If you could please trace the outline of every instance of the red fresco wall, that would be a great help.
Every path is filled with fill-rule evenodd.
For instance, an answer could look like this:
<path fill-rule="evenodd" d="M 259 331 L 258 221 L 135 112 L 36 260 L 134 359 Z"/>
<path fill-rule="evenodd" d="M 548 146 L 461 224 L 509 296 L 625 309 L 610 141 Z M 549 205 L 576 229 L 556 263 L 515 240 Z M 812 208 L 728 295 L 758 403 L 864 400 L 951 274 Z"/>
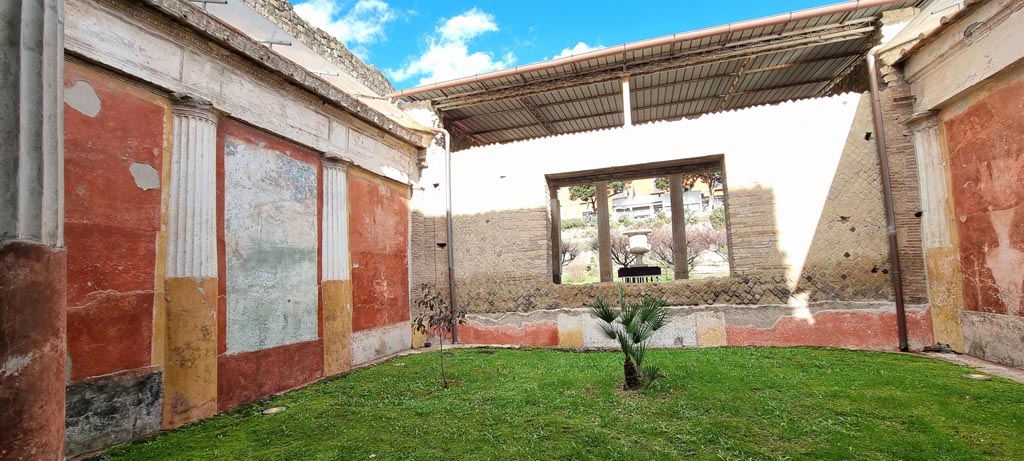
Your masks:
<path fill-rule="evenodd" d="M 733 346 L 796 346 L 803 345 L 840 347 L 858 349 L 887 350 L 896 350 L 898 346 L 898 336 L 895 312 L 861 311 L 822 311 L 814 314 L 814 324 L 810 324 L 807 320 L 789 316 L 782 317 L 770 328 L 758 328 L 754 326 L 741 326 L 725 325 L 727 344 Z M 933 332 L 930 312 L 927 308 L 906 311 L 908 335 L 908 342 L 912 350 L 918 350 L 933 343 Z"/>
<path fill-rule="evenodd" d="M 224 138 L 228 136 L 281 153 L 290 157 L 316 166 L 318 170 L 317 183 L 323 181 L 320 154 L 280 139 L 261 130 L 235 121 L 222 119 L 218 126 L 217 182 L 218 196 L 218 241 L 219 289 L 218 314 L 218 410 L 223 411 L 258 398 L 292 389 L 316 380 L 323 376 L 323 333 L 322 300 L 318 292 L 318 340 L 285 345 L 252 352 L 227 355 L 227 297 L 231 295 L 227 290 L 224 223 L 225 211 Z M 321 279 L 322 263 L 322 254 L 317 254 L 317 280 Z M 322 189 L 318 185 L 317 200 L 317 209 L 321 211 L 323 202 Z M 321 213 L 317 213 L 318 240 L 322 241 Z"/>
<path fill-rule="evenodd" d="M 100 111 L 93 117 L 65 104 L 65 238 L 67 249 L 67 337 L 72 381 L 150 365 L 157 241 L 161 216 L 161 187 L 146 189 L 138 185 L 129 168 L 135 163 L 147 165 L 160 177 L 169 109 L 163 99 L 106 75 L 67 62 L 64 84 L 84 92 L 94 91 L 100 102 Z"/>
<path fill-rule="evenodd" d="M 964 310 L 1024 316 L 1024 186 L 1024 80 L 1018 79 L 981 95 L 965 110 L 947 119 L 943 125 L 950 157 L 951 183 L 955 215 L 959 233 L 959 242 L 963 274 Z"/>
<path fill-rule="evenodd" d="M 559 345 L 559 338 L 558 323 L 554 321 L 529 322 L 519 326 L 513 324 L 494 326 L 485 326 L 475 321 L 468 321 L 464 324 L 458 326 L 458 333 L 460 342 L 466 344 L 512 344 L 539 347 L 554 347 Z"/>
<path fill-rule="evenodd" d="M 370 178 L 351 169 L 348 179 L 350 250 L 352 265 L 353 303 L 353 331 L 361 331 L 411 320 L 409 308 L 408 244 L 409 216 L 408 192 L 400 190 L 401 186 Z"/>

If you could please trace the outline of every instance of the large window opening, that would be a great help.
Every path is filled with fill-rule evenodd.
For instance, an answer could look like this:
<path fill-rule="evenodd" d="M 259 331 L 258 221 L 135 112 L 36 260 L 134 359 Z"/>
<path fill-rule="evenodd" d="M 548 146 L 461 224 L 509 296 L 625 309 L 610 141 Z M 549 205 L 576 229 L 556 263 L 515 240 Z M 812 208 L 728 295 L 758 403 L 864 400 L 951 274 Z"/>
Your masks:
<path fill-rule="evenodd" d="M 667 282 L 678 279 L 720 277 L 730 275 L 726 210 L 726 188 L 721 156 L 686 161 L 639 165 L 552 175 L 547 176 L 551 193 L 552 239 L 552 279 L 555 283 L 582 284 L 601 282 Z"/>

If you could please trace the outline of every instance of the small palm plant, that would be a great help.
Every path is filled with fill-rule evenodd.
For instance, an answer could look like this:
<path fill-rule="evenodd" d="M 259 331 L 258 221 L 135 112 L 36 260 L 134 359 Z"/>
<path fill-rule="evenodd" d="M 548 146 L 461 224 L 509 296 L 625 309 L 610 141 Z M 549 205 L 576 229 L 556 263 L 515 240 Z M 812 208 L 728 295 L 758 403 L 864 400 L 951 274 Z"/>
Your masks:
<path fill-rule="evenodd" d="M 625 357 L 624 364 L 625 390 L 633 390 L 648 386 L 656 379 L 663 376 L 659 368 L 651 364 L 644 364 L 644 360 L 647 344 L 655 332 L 667 324 L 667 301 L 644 295 L 639 302 L 626 304 L 624 300 L 622 288 L 620 286 L 618 292 L 620 309 L 610 307 L 603 298 L 598 297 L 595 306 L 591 308 L 591 313 L 600 320 L 599 326 L 607 337 L 618 342 Z"/>

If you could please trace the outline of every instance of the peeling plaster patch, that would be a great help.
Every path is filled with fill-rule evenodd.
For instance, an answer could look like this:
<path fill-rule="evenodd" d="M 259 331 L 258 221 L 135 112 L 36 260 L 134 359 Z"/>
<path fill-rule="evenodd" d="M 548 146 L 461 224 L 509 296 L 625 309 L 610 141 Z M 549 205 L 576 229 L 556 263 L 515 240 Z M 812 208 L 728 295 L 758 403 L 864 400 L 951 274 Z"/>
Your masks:
<path fill-rule="evenodd" d="M 30 352 L 32 353 L 21 355 L 16 355 L 8 358 L 2 367 L 0 367 L 0 375 L 5 377 L 18 375 L 23 368 L 32 362 L 36 354 L 35 352 Z"/>
<path fill-rule="evenodd" d="M 96 117 L 101 109 L 101 101 L 91 85 L 85 81 L 79 80 L 71 87 L 64 90 L 64 102 L 79 112 L 89 117 Z"/>
<path fill-rule="evenodd" d="M 160 179 L 159 174 L 155 168 L 148 164 L 140 163 L 133 163 L 129 168 L 136 184 L 140 189 L 145 190 L 156 189 L 160 188 Z"/>
<path fill-rule="evenodd" d="M 1024 253 L 1011 246 L 1010 235 L 1016 209 L 1010 209 L 990 212 L 991 222 L 998 239 L 998 246 L 987 250 L 985 258 L 999 292 L 997 295 L 1006 307 L 1008 313 L 1024 314 L 1021 305 L 1022 291 L 1021 286 L 1022 282 L 1021 275 L 1024 270 Z"/>

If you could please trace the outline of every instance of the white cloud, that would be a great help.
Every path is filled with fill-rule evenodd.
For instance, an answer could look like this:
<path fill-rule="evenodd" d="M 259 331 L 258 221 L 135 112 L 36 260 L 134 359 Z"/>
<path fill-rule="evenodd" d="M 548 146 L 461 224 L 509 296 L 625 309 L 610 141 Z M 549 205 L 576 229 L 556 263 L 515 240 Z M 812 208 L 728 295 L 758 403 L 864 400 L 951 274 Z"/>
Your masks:
<path fill-rule="evenodd" d="M 494 17 L 475 8 L 445 21 L 438 29 L 443 41 L 454 42 L 464 42 L 486 32 L 491 32 L 498 31 L 497 25 L 494 21 Z"/>
<path fill-rule="evenodd" d="M 430 37 L 427 50 L 398 70 L 388 70 L 388 74 L 398 83 L 416 77 L 420 77 L 418 84 L 423 85 L 506 68 L 515 62 L 515 56 L 511 51 L 497 58 L 491 53 L 480 51 L 470 52 L 468 42 L 482 34 L 499 30 L 493 16 L 475 8 L 446 20 L 436 28 L 434 34 Z"/>
<path fill-rule="evenodd" d="M 551 59 L 556 59 L 580 54 L 605 48 L 605 47 L 601 45 L 591 46 L 582 41 L 577 43 L 574 47 L 570 48 L 565 48 L 557 55 Z"/>
<path fill-rule="evenodd" d="M 381 0 L 359 0 L 344 14 L 337 0 L 310 0 L 294 6 L 295 12 L 315 27 L 319 27 L 338 39 L 361 58 L 366 60 L 368 52 L 366 46 L 385 40 L 386 36 L 384 28 L 386 24 L 396 19 L 396 11 L 385 2 Z"/>

